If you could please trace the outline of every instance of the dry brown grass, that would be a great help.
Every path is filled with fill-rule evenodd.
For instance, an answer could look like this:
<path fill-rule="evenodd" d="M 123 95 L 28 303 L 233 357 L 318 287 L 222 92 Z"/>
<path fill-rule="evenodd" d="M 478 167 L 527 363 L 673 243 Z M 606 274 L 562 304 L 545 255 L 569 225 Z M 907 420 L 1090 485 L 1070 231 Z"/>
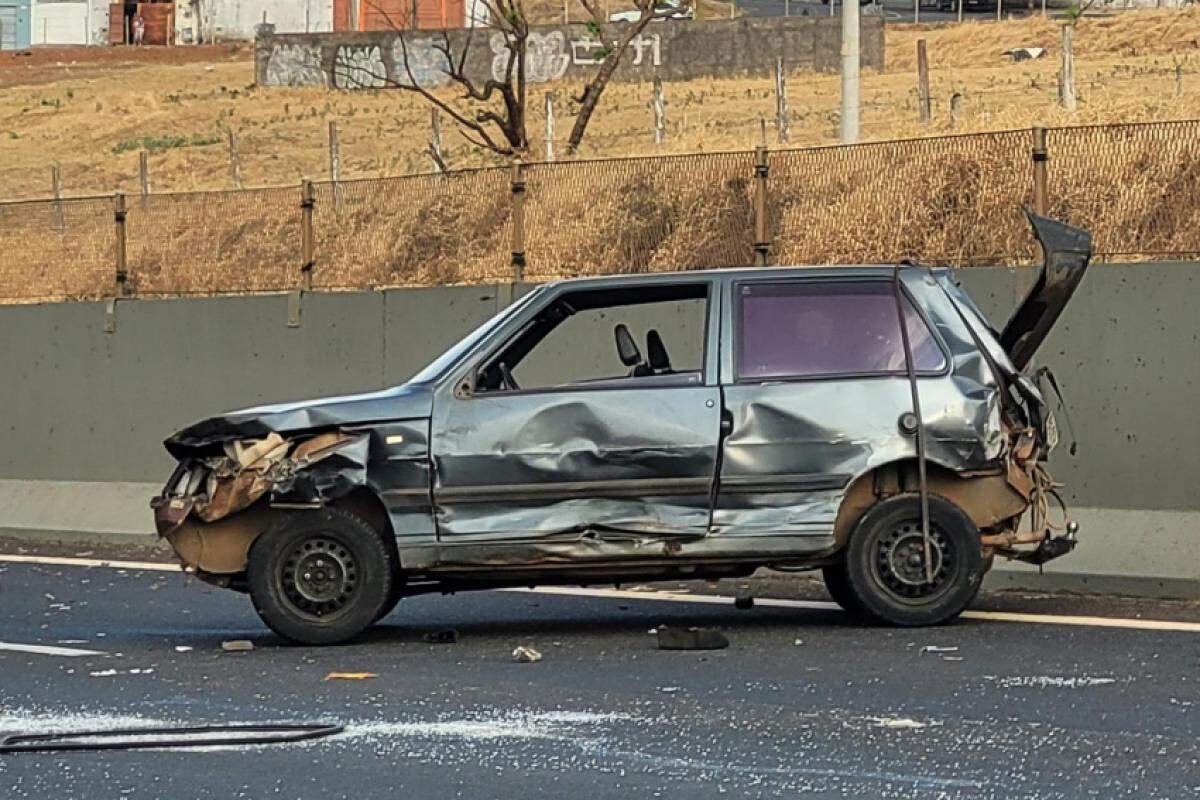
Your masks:
<path fill-rule="evenodd" d="M 1081 110 L 1069 115 L 1054 106 L 1053 59 L 1016 64 L 986 61 L 1009 32 L 1023 45 L 1047 24 L 1037 21 L 889 33 L 893 65 L 919 34 L 930 40 L 937 114 L 929 127 L 918 124 L 912 75 L 903 68 L 865 77 L 864 131 L 873 139 L 985 132 L 977 135 L 773 153 L 769 207 L 776 263 L 890 261 L 907 255 L 945 264 L 1001 263 L 1032 258 L 1032 246 L 1017 206 L 1030 198 L 1029 125 L 1040 120 L 1054 126 L 1200 117 L 1200 57 L 1187 62 L 1183 96 L 1176 96 L 1172 60 L 1161 55 L 1094 56 L 1079 63 Z M 118 143 L 136 137 L 205 133 L 227 125 L 239 133 L 244 177 L 252 184 L 292 183 L 283 189 L 129 199 L 130 285 L 141 294 L 263 290 L 295 286 L 299 278 L 299 178 L 325 174 L 324 130 L 329 118 L 341 126 L 343 176 L 371 177 L 423 169 L 425 109 L 415 98 L 392 92 L 351 94 L 306 90 L 259 90 L 245 85 L 248 64 L 124 66 L 119 85 L 98 74 L 0 90 L 0 193 L 45 195 L 49 163 L 61 162 L 67 190 L 135 189 L 136 153 L 112 154 Z M 752 254 L 753 144 L 759 140 L 759 117 L 774 113 L 769 80 L 694 80 L 668 86 L 668 141 L 660 150 L 650 145 L 646 86 L 612 85 L 582 156 L 707 151 L 701 156 L 534 165 L 527 168 L 527 277 L 748 263 Z M 507 169 L 491 168 L 453 174 L 318 185 L 316 210 L 317 286 L 332 287 L 463 282 L 509 278 L 510 211 Z M 1144 255 L 1200 251 L 1200 123 L 1053 130 L 1050 138 L 1052 214 L 1092 227 L 1102 253 Z M 112 200 L 94 200 L 0 206 L 0 298 L 91 297 L 112 292 Z M 836 130 L 837 77 L 796 73 L 790 83 L 792 145 L 829 144 Z M 149 157 L 154 190 L 228 188 L 224 146 L 171 148 Z M 1176 20 L 1200 20 L 1196 11 L 1127 15 L 1123 38 L 1104 33 L 1113 50 L 1171 42 Z M 490 159 L 459 142 L 448 154 L 456 166 L 487 164 Z M 952 129 L 943 108 L 952 91 L 965 94 L 965 114 Z M 1137 26 L 1155 33 L 1144 42 Z"/>

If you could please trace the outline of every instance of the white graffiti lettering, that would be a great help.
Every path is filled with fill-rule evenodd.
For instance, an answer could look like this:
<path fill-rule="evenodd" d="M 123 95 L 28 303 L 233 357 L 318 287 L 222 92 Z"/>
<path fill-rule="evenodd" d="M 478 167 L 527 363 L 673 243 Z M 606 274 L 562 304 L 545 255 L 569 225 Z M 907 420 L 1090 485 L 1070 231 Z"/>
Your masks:
<path fill-rule="evenodd" d="M 651 63 L 654 66 L 661 66 L 661 38 L 659 34 L 652 34 L 648 36 L 639 33 L 630 43 L 630 47 L 634 48 L 634 57 L 632 61 L 632 66 L 638 66 L 642 64 L 643 60 L 643 52 L 645 48 L 649 48 L 652 60 Z"/>
<path fill-rule="evenodd" d="M 379 46 L 362 46 L 344 45 L 338 47 L 335 57 L 333 71 L 334 85 L 340 89 L 381 88 L 387 84 L 387 73 Z"/>
<path fill-rule="evenodd" d="M 570 41 L 571 63 L 578 66 L 589 66 L 601 64 L 611 51 L 611 47 L 606 45 L 598 39 L 586 37 Z M 659 34 L 640 34 L 628 43 L 633 52 L 632 66 L 639 66 L 643 64 L 647 51 L 649 52 L 650 62 L 653 66 L 661 66 L 661 38 Z"/>
<path fill-rule="evenodd" d="M 267 58 L 266 71 L 266 86 L 327 86 L 326 76 L 321 66 L 321 51 L 319 45 L 301 44 L 275 44 Z"/>
<path fill-rule="evenodd" d="M 526 42 L 526 77 L 529 82 L 540 83 L 558 79 L 564 75 L 571 61 L 566 51 L 566 39 L 560 31 L 554 31 L 544 34 L 531 32 Z M 492 75 L 495 80 L 504 81 L 510 55 L 510 48 L 504 33 L 496 32 L 490 37 L 490 44 L 493 55 L 492 64 Z"/>
<path fill-rule="evenodd" d="M 434 87 L 446 84 L 449 80 L 445 55 L 434 46 L 433 40 L 427 37 L 402 40 L 398 35 L 393 45 L 393 80 L 400 86 Z"/>

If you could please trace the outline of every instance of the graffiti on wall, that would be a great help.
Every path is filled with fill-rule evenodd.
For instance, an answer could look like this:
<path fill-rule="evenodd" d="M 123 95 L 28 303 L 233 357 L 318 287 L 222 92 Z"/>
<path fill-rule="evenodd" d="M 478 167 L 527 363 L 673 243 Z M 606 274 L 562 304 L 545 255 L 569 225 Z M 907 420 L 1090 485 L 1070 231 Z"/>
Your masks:
<path fill-rule="evenodd" d="M 562 31 L 554 31 L 543 34 L 531 32 L 527 41 L 526 70 L 527 81 L 538 83 L 561 79 L 571 65 L 588 66 L 602 63 L 612 46 L 590 36 L 570 40 L 569 45 Z M 655 66 L 662 65 L 662 49 L 660 34 L 639 34 L 628 44 L 632 55 L 631 66 L 640 66 L 645 63 Z M 497 32 L 492 35 L 490 42 L 492 54 L 492 77 L 498 81 L 504 80 L 509 54 L 509 47 L 504 34 Z"/>
<path fill-rule="evenodd" d="M 321 66 L 321 47 L 316 44 L 275 44 L 268 55 L 266 69 L 266 80 L 268 85 L 281 86 L 327 86 L 326 76 Z"/>
<path fill-rule="evenodd" d="M 406 41 L 397 36 L 392 48 L 393 72 L 392 78 L 396 85 L 405 86 L 436 87 L 449 82 L 449 76 L 446 70 L 447 65 L 445 54 L 436 48 L 433 39 L 426 37 L 414 37 Z"/>
<path fill-rule="evenodd" d="M 345 89 L 381 88 L 388 84 L 388 73 L 383 60 L 381 49 L 378 45 L 342 45 L 337 48 L 333 66 L 333 82 L 335 87 Z"/>

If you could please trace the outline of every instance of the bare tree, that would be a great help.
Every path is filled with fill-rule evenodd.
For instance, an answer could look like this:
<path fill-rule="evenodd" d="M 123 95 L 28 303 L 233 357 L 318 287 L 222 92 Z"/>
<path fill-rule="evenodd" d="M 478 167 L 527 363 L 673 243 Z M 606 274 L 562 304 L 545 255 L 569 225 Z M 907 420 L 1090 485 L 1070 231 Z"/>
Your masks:
<path fill-rule="evenodd" d="M 614 74 L 630 44 L 638 37 L 652 21 L 679 15 L 682 9 L 692 8 L 692 0 L 680 5 L 665 3 L 660 0 L 633 0 L 640 15 L 636 20 L 625 24 L 620 30 L 620 35 L 612 45 L 604 44 L 604 59 L 593 76 L 576 99 L 581 105 L 566 145 L 567 155 L 574 154 L 582 140 L 592 116 L 606 87 Z M 596 0 L 578 0 L 591 17 L 588 27 L 592 34 L 600 37 L 605 20 Z"/>
<path fill-rule="evenodd" d="M 378 66 L 349 63 L 334 63 L 334 82 L 373 86 L 389 86 L 413 92 L 452 119 L 465 139 L 482 148 L 506 157 L 528 152 L 527 111 L 530 28 L 524 0 L 467 0 L 470 16 L 483 24 L 459 30 L 432 30 L 418 48 L 410 32 L 416 19 L 395 20 L 377 0 L 366 2 L 397 33 L 394 74 L 380 75 Z M 633 0 L 638 12 L 636 20 L 609 26 L 598 0 L 577 0 L 587 13 L 589 31 L 598 44 L 591 52 L 602 59 L 576 100 L 581 105 L 566 146 L 567 154 L 576 152 L 604 90 L 630 46 L 652 21 L 682 14 L 695 0 Z M 456 98 L 436 90 L 448 84 L 462 91 Z M 480 58 L 490 63 L 491 69 L 479 70 Z M 473 48 L 481 48 L 484 52 L 472 59 Z M 606 30 L 615 30 L 615 38 L 608 38 Z"/>

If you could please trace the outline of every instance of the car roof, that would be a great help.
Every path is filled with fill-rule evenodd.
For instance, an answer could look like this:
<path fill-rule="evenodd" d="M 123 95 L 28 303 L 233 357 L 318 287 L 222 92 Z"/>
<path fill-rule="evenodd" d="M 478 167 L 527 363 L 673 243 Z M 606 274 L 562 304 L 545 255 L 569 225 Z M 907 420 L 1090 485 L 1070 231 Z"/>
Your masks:
<path fill-rule="evenodd" d="M 915 271 L 929 272 L 930 268 L 909 264 L 894 265 L 882 264 L 861 264 L 857 265 L 822 265 L 755 267 L 731 267 L 700 270 L 611 275 L 560 279 L 545 284 L 550 287 L 589 288 L 612 288 L 620 286 L 635 286 L 639 284 L 682 282 L 702 280 L 724 279 L 730 277 L 750 279 L 765 278 L 783 278 L 796 276 L 857 278 L 866 277 L 892 277 L 897 267 L 904 273 Z"/>

